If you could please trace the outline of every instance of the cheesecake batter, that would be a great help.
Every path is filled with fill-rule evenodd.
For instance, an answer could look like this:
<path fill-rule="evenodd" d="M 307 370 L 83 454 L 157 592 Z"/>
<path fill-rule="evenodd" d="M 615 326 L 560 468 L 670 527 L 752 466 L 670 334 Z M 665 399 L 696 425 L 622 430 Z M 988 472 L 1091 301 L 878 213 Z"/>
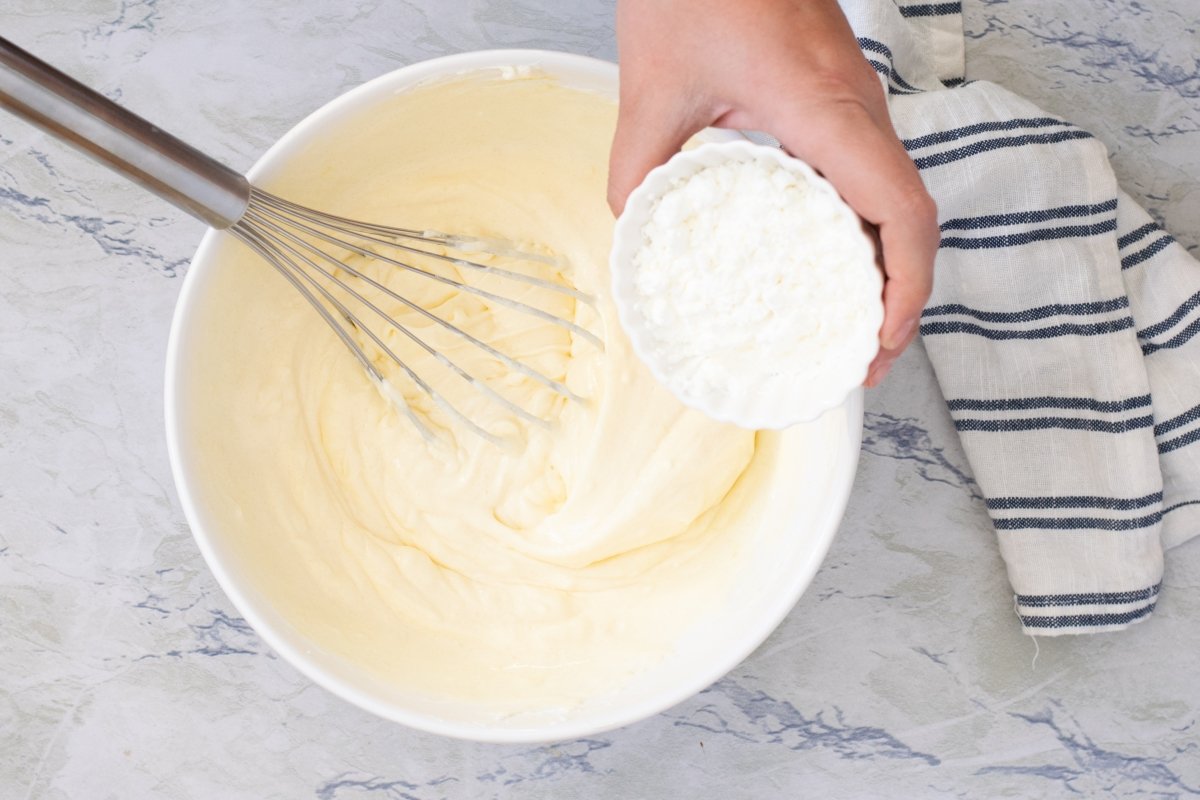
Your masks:
<path fill-rule="evenodd" d="M 433 333 L 432 343 L 522 406 L 551 421 L 547 430 L 530 424 L 450 376 L 393 330 L 379 332 L 464 413 L 517 445 L 500 448 L 472 434 L 432 404 L 368 341 L 379 367 L 439 436 L 431 443 L 370 383 L 359 364 L 296 293 L 240 246 L 230 242 L 198 309 L 211 331 L 191 356 L 200 385 L 189 405 L 208 505 L 223 528 L 240 532 L 229 544 L 278 613 L 326 654 L 347 659 L 406 693 L 471 703 L 500 715 L 568 707 L 615 688 L 659 660 L 726 595 L 739 558 L 764 517 L 765 496 L 780 455 L 779 437 L 716 423 L 678 403 L 637 361 L 618 325 L 608 290 L 607 258 L 613 221 L 604 201 L 607 151 L 615 122 L 615 105 L 596 95 L 567 89 L 542 76 L 473 75 L 407 92 L 353 120 L 263 184 L 283 197 L 354 218 L 512 241 L 548 256 L 534 270 L 596 297 L 594 307 L 551 293 L 494 282 L 486 286 L 573 319 L 605 340 L 603 349 L 549 324 L 375 263 L 366 267 L 376 278 L 564 384 L 586 400 L 568 401 L 452 336 Z M 378 292 L 372 298 L 408 325 L 421 320 Z"/>

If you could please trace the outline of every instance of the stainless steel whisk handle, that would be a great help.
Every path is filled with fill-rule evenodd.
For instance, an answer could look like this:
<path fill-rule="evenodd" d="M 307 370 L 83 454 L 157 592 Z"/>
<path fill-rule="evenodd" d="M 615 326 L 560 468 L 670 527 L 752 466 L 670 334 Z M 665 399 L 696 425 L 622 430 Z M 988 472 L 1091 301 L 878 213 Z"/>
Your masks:
<path fill-rule="evenodd" d="M 250 201 L 250 186 L 245 177 L 190 146 L 0 37 L 0 105 L 82 151 L 217 229 L 228 228 L 240 220 Z"/>

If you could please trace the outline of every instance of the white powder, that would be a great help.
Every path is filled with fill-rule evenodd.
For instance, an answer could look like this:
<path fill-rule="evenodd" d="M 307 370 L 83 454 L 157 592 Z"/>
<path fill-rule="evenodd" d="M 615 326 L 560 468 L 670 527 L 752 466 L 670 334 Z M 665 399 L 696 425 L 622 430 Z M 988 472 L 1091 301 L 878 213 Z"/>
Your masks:
<path fill-rule="evenodd" d="M 765 395 L 792 409 L 810 405 L 826 384 L 843 393 L 863 378 L 872 350 L 864 355 L 864 334 L 876 337 L 880 318 L 880 276 L 856 215 L 826 187 L 815 186 L 805 175 L 768 160 L 732 160 L 704 167 L 687 177 L 675 179 L 651 207 L 641 230 L 642 240 L 633 258 L 633 304 L 644 323 L 650 357 L 676 394 L 716 406 L 744 405 L 743 399 Z"/>

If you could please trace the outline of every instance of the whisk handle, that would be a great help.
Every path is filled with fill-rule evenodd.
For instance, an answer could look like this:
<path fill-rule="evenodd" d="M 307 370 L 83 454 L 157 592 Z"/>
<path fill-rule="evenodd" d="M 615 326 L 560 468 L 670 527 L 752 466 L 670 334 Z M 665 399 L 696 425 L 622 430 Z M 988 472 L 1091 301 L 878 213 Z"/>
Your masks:
<path fill-rule="evenodd" d="M 229 228 L 241 218 L 249 202 L 250 186 L 243 176 L 237 173 L 0 37 L 0 106 L 73 145 L 114 170 L 216 228 Z"/>

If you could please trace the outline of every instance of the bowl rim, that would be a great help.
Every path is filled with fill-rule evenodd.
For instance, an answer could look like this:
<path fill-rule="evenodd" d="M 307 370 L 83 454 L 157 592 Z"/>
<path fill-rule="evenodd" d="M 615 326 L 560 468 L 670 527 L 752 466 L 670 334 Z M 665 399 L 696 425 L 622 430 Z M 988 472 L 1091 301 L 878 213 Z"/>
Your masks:
<path fill-rule="evenodd" d="M 834 432 L 846 451 L 839 461 L 843 473 L 831 481 L 832 497 L 814 528 L 813 545 L 785 592 L 780 592 L 756 626 L 747 628 L 727 650 L 728 655 L 645 704 L 625 707 L 622 711 L 567 718 L 535 727 L 500 727 L 453 721 L 414 711 L 381 698 L 326 670 L 277 628 L 233 576 L 219 550 L 217 535 L 195 493 L 197 482 L 189 465 L 183 408 L 187 370 L 182 358 L 204 264 L 221 241 L 222 231 L 208 229 L 193 255 L 174 309 L 167 343 L 164 382 L 164 418 L 168 457 L 175 487 L 186 522 L 208 569 L 233 606 L 272 650 L 304 677 L 339 698 L 377 716 L 422 731 L 465 740 L 490 743 L 544 743 L 597 734 L 652 717 L 693 696 L 720 679 L 757 649 L 791 611 L 821 565 L 836 533 L 850 494 L 859 454 L 863 416 L 863 391 L 852 392 L 840 408 L 845 412 L 846 428 Z M 611 62 L 568 52 L 530 49 L 491 49 L 446 55 L 402 66 L 342 93 L 298 122 L 260 157 L 246 175 L 252 181 L 303 138 L 363 100 L 387 90 L 402 91 L 430 79 L 480 70 L 531 67 L 543 67 L 608 80 L 616 87 L 617 66 Z M 730 140 L 742 137 L 730 131 L 714 131 L 714 137 Z"/>

